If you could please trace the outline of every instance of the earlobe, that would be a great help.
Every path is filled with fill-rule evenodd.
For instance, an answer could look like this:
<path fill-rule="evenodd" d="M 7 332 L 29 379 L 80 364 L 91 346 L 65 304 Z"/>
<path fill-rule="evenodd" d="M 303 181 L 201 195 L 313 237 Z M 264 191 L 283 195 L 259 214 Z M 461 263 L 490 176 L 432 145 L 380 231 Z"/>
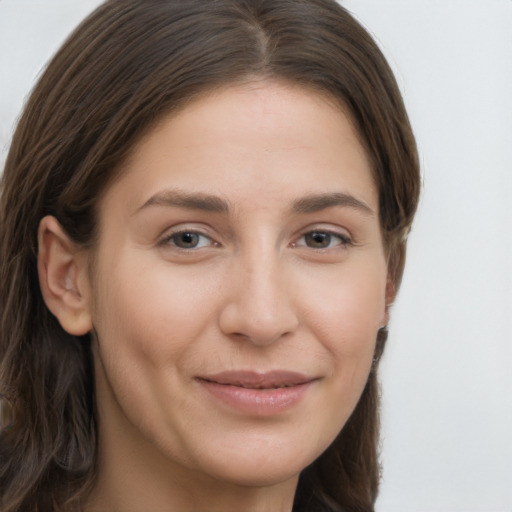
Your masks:
<path fill-rule="evenodd" d="M 48 308 L 58 320 L 65 331 L 72 335 L 79 336 L 86 334 L 92 330 L 92 321 L 90 311 L 90 289 L 87 271 L 87 262 L 85 256 L 68 237 L 55 217 L 47 216 L 40 221 L 38 236 L 38 270 L 40 286 L 44 300 Z"/>

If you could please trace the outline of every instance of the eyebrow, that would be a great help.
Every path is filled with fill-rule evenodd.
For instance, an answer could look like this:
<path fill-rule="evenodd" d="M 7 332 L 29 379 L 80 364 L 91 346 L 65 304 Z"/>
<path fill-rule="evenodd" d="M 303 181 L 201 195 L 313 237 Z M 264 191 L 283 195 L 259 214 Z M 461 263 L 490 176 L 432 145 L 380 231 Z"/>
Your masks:
<path fill-rule="evenodd" d="M 323 194 L 317 194 L 298 199 L 293 204 L 293 210 L 297 213 L 313 213 L 332 207 L 338 206 L 352 208 L 368 215 L 374 215 L 375 213 L 366 203 L 347 193 L 325 193 Z"/>
<path fill-rule="evenodd" d="M 170 207 L 175 206 L 193 210 L 199 210 L 216 213 L 228 213 L 230 209 L 228 202 L 216 196 L 197 192 L 189 193 L 177 190 L 167 190 L 156 194 L 151 197 L 139 208 L 134 212 L 136 213 L 151 206 L 163 206 Z"/>
<path fill-rule="evenodd" d="M 163 191 L 156 194 L 147 200 L 135 213 L 152 206 L 177 207 L 223 214 L 228 214 L 231 210 L 229 202 L 217 196 L 198 192 L 185 192 L 173 189 Z M 337 192 L 333 193 L 328 193 L 314 194 L 297 199 L 292 204 L 292 212 L 303 214 L 317 212 L 332 207 L 346 207 L 354 209 L 368 215 L 374 215 L 374 211 L 364 202 L 350 194 Z"/>

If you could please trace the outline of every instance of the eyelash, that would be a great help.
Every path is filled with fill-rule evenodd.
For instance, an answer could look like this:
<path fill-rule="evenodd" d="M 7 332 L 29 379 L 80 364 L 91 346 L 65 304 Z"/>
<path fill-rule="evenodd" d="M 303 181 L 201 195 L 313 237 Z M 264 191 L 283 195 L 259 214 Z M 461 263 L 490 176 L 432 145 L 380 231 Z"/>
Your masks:
<path fill-rule="evenodd" d="M 325 229 L 316 229 L 304 233 L 299 237 L 297 241 L 291 244 L 292 247 L 305 247 L 319 251 L 328 250 L 337 247 L 345 248 L 353 245 L 353 241 L 347 235 Z M 162 247 L 170 245 L 179 250 L 186 251 L 191 251 L 200 249 L 204 247 L 218 246 L 221 245 L 213 241 L 211 237 L 199 231 L 190 229 L 173 232 L 167 235 L 158 242 L 158 246 Z M 307 236 L 311 237 L 316 235 L 320 235 L 328 239 L 328 247 L 312 247 L 307 245 L 307 243 L 299 243 L 300 240 L 306 240 Z M 178 237 L 188 235 L 198 238 L 198 243 L 192 247 L 180 247 L 176 242 Z M 198 245 L 201 238 L 210 240 L 207 244 Z M 333 247 L 330 246 L 333 238 L 340 241 Z"/>
<path fill-rule="evenodd" d="M 300 240 L 304 239 L 309 236 L 320 235 L 328 238 L 329 242 L 329 247 L 314 247 L 308 246 L 305 244 L 300 246 L 297 241 L 293 245 L 294 247 L 301 246 L 308 247 L 315 250 L 320 251 L 332 249 L 335 247 L 345 248 L 353 245 L 353 241 L 347 235 L 326 229 L 316 229 L 307 232 L 301 235 Z M 340 240 L 334 247 L 331 247 L 330 244 L 333 238 Z"/>
<path fill-rule="evenodd" d="M 160 240 L 158 242 L 158 246 L 161 247 L 171 245 L 180 250 L 185 251 L 196 250 L 201 248 L 206 245 L 199 246 L 189 247 L 181 247 L 175 242 L 178 237 L 186 235 L 196 236 L 200 238 L 204 238 L 209 240 L 208 246 L 218 246 L 219 244 L 215 242 L 207 235 L 196 230 L 189 229 L 191 230 L 182 230 L 170 233 Z"/>

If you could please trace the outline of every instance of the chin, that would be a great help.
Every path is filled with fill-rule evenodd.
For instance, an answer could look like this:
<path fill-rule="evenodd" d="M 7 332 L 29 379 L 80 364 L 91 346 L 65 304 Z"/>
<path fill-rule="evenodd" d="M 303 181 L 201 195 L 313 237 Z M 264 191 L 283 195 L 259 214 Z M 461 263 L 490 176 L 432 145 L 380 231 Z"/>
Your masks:
<path fill-rule="evenodd" d="M 306 443 L 289 440 L 284 442 L 275 442 L 262 446 L 261 441 L 254 444 L 250 450 L 247 444 L 242 448 L 222 452 L 218 451 L 213 452 L 204 463 L 203 469 L 217 480 L 221 480 L 238 486 L 251 487 L 266 487 L 297 479 L 302 470 L 309 465 L 322 453 L 325 448 L 307 448 Z"/>
<path fill-rule="evenodd" d="M 215 472 L 215 479 L 230 483 L 239 487 L 253 487 L 257 488 L 274 486 L 288 481 L 297 480 L 299 475 L 303 468 L 298 466 L 290 467 L 285 467 L 272 461 L 264 466 L 251 464 L 233 464 L 229 467 L 223 468 Z"/>

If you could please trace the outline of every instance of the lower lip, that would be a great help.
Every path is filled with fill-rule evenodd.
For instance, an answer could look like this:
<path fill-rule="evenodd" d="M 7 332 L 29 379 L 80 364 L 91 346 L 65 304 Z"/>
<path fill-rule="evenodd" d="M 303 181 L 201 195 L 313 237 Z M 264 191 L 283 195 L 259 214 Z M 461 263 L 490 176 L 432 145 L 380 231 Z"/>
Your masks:
<path fill-rule="evenodd" d="M 299 403 L 303 398 L 313 381 L 288 387 L 269 389 L 255 389 L 217 383 L 199 379 L 200 384 L 213 396 L 232 408 L 246 414 L 261 416 L 271 416 L 288 410 Z"/>

